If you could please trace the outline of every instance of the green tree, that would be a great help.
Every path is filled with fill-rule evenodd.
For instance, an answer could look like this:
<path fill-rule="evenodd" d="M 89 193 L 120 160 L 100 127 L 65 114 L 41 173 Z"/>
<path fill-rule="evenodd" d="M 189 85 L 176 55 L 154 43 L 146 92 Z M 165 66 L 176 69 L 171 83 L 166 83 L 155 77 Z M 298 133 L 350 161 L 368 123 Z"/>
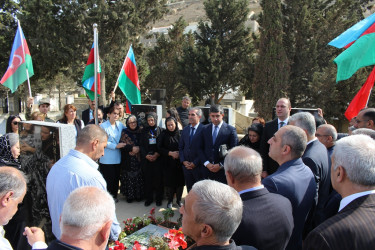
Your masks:
<path fill-rule="evenodd" d="M 147 76 L 145 84 L 148 88 L 162 88 L 166 89 L 166 106 L 171 108 L 171 104 L 176 100 L 179 100 L 186 94 L 187 90 L 184 85 L 181 84 L 181 76 L 178 72 L 178 61 L 181 57 L 183 53 L 183 48 L 187 46 L 192 35 L 191 34 L 184 34 L 184 30 L 187 25 L 183 18 L 181 16 L 174 24 L 172 28 L 168 30 L 168 35 L 162 34 L 157 40 L 156 46 L 150 50 L 147 56 L 150 69 L 150 74 Z"/>
<path fill-rule="evenodd" d="M 20 0 L 21 12 L 19 17 L 23 24 L 24 30 L 27 30 L 30 43 L 29 47 L 33 57 L 37 79 L 51 79 L 60 72 L 70 77 L 80 84 L 90 48 L 93 42 L 93 24 L 98 23 L 99 39 L 99 51 L 102 69 L 101 81 L 103 87 L 106 79 L 111 83 L 107 85 L 107 91 L 114 86 L 122 64 L 131 43 L 136 44 L 138 40 L 138 36 L 148 29 L 148 24 L 160 18 L 166 10 L 165 5 L 165 0 L 133 1 L 95 1 L 91 0 L 79 1 Z"/>
<path fill-rule="evenodd" d="M 260 32 L 258 57 L 255 63 L 254 81 L 253 85 L 254 97 L 254 105 L 257 112 L 266 119 L 271 119 L 272 108 L 280 97 L 288 96 L 290 89 L 289 79 L 290 63 L 288 59 L 283 45 L 282 18 L 280 1 L 276 0 L 265 0 L 260 3 L 263 9 L 263 13 L 260 17 Z"/>
<path fill-rule="evenodd" d="M 229 89 L 247 91 L 252 80 L 253 66 L 253 51 L 251 35 L 249 31 L 245 26 L 249 12 L 249 4 L 248 0 L 208 0 L 204 2 L 205 11 L 209 21 L 207 22 L 199 21 L 198 29 L 195 33 L 196 45 L 184 49 L 184 55 L 180 63 L 181 67 L 181 73 L 184 77 L 183 83 L 188 89 L 194 99 L 200 99 L 204 96 L 214 94 L 217 100 L 219 96 L 225 94 Z"/>

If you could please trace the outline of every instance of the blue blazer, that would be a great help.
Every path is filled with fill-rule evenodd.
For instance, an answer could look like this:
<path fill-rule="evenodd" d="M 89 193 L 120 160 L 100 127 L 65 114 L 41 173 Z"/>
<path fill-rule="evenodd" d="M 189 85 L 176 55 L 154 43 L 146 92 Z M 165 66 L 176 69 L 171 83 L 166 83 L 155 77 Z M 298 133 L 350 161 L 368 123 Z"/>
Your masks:
<path fill-rule="evenodd" d="M 182 131 L 180 140 L 179 145 L 179 155 L 181 163 L 185 161 L 193 162 L 196 167 L 200 164 L 199 155 L 198 156 L 199 149 L 196 145 L 200 143 L 199 142 L 202 130 L 205 126 L 201 123 L 200 123 L 192 139 L 191 145 L 189 142 L 190 136 L 190 132 L 191 130 L 190 125 L 186 126 Z"/>
<path fill-rule="evenodd" d="M 275 173 L 265 178 L 262 182 L 269 192 L 276 193 L 288 198 L 292 205 L 293 212 L 294 228 L 289 242 L 286 249 L 302 249 L 302 233 L 309 211 L 313 204 L 316 191 L 316 182 L 312 172 L 303 162 L 301 158 L 299 158 L 283 163 Z"/>
<path fill-rule="evenodd" d="M 212 142 L 213 138 L 212 137 L 212 131 L 213 125 L 212 123 L 203 128 L 200 142 L 199 147 L 200 148 L 199 155 L 200 160 L 203 165 L 207 161 L 213 164 L 222 163 L 223 165 L 224 159 L 220 159 L 219 154 L 219 146 L 225 144 L 228 150 L 238 145 L 238 137 L 235 128 L 227 124 L 224 121 L 219 131 L 214 145 Z M 226 183 L 225 172 L 224 174 L 224 169 L 219 170 L 218 172 L 214 173 L 205 168 L 206 170 L 207 178 L 215 180 Z"/>

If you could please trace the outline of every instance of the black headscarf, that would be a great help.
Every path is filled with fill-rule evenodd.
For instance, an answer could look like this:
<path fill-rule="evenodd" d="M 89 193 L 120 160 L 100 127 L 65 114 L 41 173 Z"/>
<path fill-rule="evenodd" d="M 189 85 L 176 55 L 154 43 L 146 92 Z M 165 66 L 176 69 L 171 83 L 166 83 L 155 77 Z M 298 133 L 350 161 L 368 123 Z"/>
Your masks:
<path fill-rule="evenodd" d="M 174 117 L 170 116 L 171 117 L 166 118 L 165 123 L 166 130 L 165 130 L 167 134 L 169 134 L 171 136 L 175 136 L 178 132 L 179 134 L 179 131 L 177 121 Z M 173 121 L 175 123 L 175 127 L 174 131 L 169 131 L 168 127 L 167 126 L 167 122 L 170 122 L 168 121 Z"/>
<path fill-rule="evenodd" d="M 151 130 L 155 130 L 157 126 L 157 114 L 155 112 L 151 112 L 147 114 L 146 117 L 147 124 L 149 129 Z M 147 120 L 149 120 L 147 119 L 152 117 L 154 120 L 154 124 L 156 125 L 152 126 L 149 125 Z"/>
<path fill-rule="evenodd" d="M 10 135 L 6 134 L 0 137 L 0 165 L 5 166 L 17 166 L 19 169 L 21 164 L 20 164 L 19 160 L 14 158 L 11 151 L 11 147 L 10 143 L 9 136 Z"/>

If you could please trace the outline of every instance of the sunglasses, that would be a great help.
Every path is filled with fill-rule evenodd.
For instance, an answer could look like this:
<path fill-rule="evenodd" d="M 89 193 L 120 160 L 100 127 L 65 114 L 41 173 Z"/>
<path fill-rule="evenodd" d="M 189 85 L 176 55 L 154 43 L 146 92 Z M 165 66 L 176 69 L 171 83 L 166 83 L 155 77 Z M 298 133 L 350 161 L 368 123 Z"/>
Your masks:
<path fill-rule="evenodd" d="M 11 123 L 14 125 L 18 125 L 20 123 L 16 121 Z"/>

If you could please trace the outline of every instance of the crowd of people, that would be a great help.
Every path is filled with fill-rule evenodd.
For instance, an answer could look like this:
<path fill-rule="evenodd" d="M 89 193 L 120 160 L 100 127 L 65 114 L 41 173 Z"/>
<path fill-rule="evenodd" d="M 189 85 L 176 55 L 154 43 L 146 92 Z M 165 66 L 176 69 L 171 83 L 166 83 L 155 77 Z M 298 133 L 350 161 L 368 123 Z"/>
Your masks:
<path fill-rule="evenodd" d="M 95 103 L 89 100 L 89 108 L 82 113 L 82 120 L 77 118 L 76 109 L 71 103 L 64 107 L 63 117 L 57 122 L 75 125 L 76 147 L 58 161 L 50 159 L 45 164 L 42 172 L 35 176 L 35 169 L 24 168 L 23 162 L 35 161 L 34 155 L 38 143 L 45 154 L 50 149 L 52 132 L 42 125 L 40 142 L 30 137 L 31 125 L 19 126 L 20 116 L 9 116 L 7 123 L 6 134 L 0 138 L 0 163 L 4 172 L 20 179 L 20 193 L 12 198 L 17 202 L 25 201 L 13 218 L 16 208 L 9 213 L 8 220 L 0 220 L 6 231 L 5 238 L 0 238 L 0 248 L 8 238 L 14 249 L 25 249 L 26 244 L 43 246 L 44 235 L 39 228 L 33 227 L 23 231 L 28 222 L 28 206 L 33 207 L 32 211 L 43 210 L 47 205 L 47 214 L 51 222 L 50 228 L 44 227 L 47 241 L 57 238 L 47 249 L 59 249 L 56 245 L 66 247 L 60 249 L 89 249 L 90 239 L 101 238 L 93 243 L 104 247 L 108 239 L 117 240 L 121 230 L 113 208 L 120 192 L 128 202 L 143 201 L 145 206 L 149 206 L 155 201 L 157 206 L 162 206 L 163 199 L 167 199 L 166 208 L 172 208 L 176 204 L 183 216 L 182 231 L 196 242 L 196 249 L 372 249 L 375 237 L 372 233 L 375 227 L 375 153 L 375 108 L 362 109 L 351 122 L 348 134 L 337 133 L 335 127 L 325 122 L 321 110 L 315 116 L 308 112 L 299 112 L 291 115 L 291 104 L 288 98 L 280 98 L 275 105 L 276 118 L 266 123 L 261 117 L 255 118 L 240 142 L 235 128 L 224 121 L 223 107 L 214 104 L 209 107 L 209 124 L 203 125 L 201 121 L 203 114 L 199 107 L 190 107 L 191 99 L 185 95 L 181 107 L 168 109 L 164 128 L 159 127 L 157 114 L 151 111 L 145 115 L 145 124 L 141 123 L 134 114 L 125 117 L 123 104 L 116 102 L 113 94 L 110 106 L 98 108 L 99 126 L 95 125 Z M 26 113 L 27 119 L 54 122 L 47 116 L 49 101 L 42 99 L 39 103 L 39 111 L 32 112 L 29 104 Z M 0 194 L 4 200 L 13 189 L 0 185 Z M 90 213 L 94 216 L 103 208 L 102 216 L 77 222 Z M 98 210 L 90 212 L 87 204 L 98 206 Z M 86 233 L 80 232 L 92 224 L 97 225 Z M 189 194 L 183 200 L 182 195 L 185 184 Z M 35 193 L 35 185 L 44 185 L 44 189 Z M 108 200 L 107 208 L 102 205 L 99 199 Z M 32 185 L 27 184 L 25 173 Z M 20 236 L 21 230 L 28 238 Z M 94 195 L 100 189 L 102 193 Z M 40 216 L 32 219 L 40 220 Z"/>

